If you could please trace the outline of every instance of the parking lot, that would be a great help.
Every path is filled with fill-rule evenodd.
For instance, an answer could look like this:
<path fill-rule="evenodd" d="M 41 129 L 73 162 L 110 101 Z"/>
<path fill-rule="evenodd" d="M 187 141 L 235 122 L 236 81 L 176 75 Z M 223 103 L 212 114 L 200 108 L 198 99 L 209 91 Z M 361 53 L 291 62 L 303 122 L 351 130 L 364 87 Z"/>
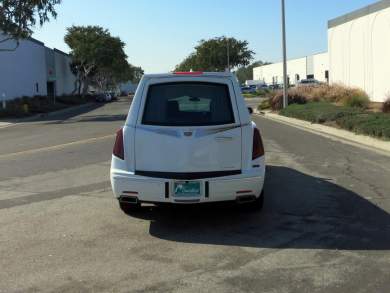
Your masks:
<path fill-rule="evenodd" d="M 122 213 L 112 195 L 109 179 L 109 167 L 115 130 L 122 125 L 130 103 L 128 99 L 92 107 L 88 111 L 61 115 L 0 129 L 0 292 L 285 292 L 390 292 L 390 156 L 349 145 L 257 116 L 253 116 L 261 131 L 265 141 L 267 168 L 265 207 L 261 213 L 249 213 L 229 205 L 160 208 L 145 206 L 142 211 L 129 216 Z"/>

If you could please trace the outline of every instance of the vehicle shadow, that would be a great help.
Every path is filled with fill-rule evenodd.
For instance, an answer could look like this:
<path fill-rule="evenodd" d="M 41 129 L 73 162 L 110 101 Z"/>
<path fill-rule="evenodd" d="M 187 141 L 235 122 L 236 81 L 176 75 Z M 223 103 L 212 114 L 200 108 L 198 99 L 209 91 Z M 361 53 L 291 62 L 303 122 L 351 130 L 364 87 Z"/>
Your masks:
<path fill-rule="evenodd" d="M 353 192 L 331 182 L 328 179 L 313 177 L 290 168 L 275 166 L 268 166 L 267 171 L 267 178 L 265 186 L 266 196 L 265 205 L 262 212 L 249 212 L 231 205 L 163 207 L 145 207 L 141 212 L 130 215 L 150 221 L 150 234 L 158 238 L 178 242 L 264 248 L 327 249 L 358 250 L 390 250 L 390 214 Z"/>
<path fill-rule="evenodd" d="M 107 122 L 122 121 L 126 120 L 127 115 L 125 114 L 116 114 L 112 115 L 84 115 L 75 121 L 70 120 L 68 121 L 61 121 L 61 123 L 65 123 L 67 124 L 71 123 L 90 122 Z M 59 123 L 57 122 L 56 122 L 57 124 Z"/>

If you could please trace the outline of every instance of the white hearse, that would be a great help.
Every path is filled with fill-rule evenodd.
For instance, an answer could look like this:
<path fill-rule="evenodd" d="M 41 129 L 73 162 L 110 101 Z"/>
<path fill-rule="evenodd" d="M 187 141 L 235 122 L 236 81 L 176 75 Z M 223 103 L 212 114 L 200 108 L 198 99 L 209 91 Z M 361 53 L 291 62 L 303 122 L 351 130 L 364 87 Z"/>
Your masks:
<path fill-rule="evenodd" d="M 139 207 L 143 203 L 161 203 L 184 204 L 207 203 L 225 201 L 232 201 L 260 209 L 263 204 L 264 194 L 263 189 L 265 173 L 265 165 L 264 150 L 261 135 L 251 117 L 242 95 L 236 77 L 230 73 L 181 72 L 164 74 L 144 75 L 135 94 L 124 127 L 118 130 L 113 151 L 110 175 L 113 192 L 123 211 L 128 212 Z"/>

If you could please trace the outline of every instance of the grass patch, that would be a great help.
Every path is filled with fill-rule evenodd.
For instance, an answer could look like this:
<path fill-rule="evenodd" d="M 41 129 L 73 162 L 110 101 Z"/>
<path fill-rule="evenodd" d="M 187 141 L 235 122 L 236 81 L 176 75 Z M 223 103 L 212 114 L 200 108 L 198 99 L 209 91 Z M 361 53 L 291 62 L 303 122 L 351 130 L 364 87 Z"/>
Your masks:
<path fill-rule="evenodd" d="M 268 96 L 272 93 L 271 90 L 267 89 L 260 89 L 258 90 L 254 93 L 243 93 L 243 95 L 245 98 L 249 98 L 260 97 Z"/>
<path fill-rule="evenodd" d="M 327 102 L 308 102 L 310 103 L 300 105 L 298 104 L 293 104 L 280 111 L 280 114 L 289 117 L 291 117 L 315 123 L 325 124 L 335 124 L 341 128 L 361 134 L 363 134 L 379 138 L 386 140 L 390 140 L 390 115 L 383 113 L 375 113 L 367 112 L 357 107 L 338 106 Z"/>
<path fill-rule="evenodd" d="M 254 93 L 246 93 L 242 94 L 244 97 L 245 98 L 251 98 L 258 97 L 258 95 Z"/>
<path fill-rule="evenodd" d="M 382 113 L 363 113 L 361 114 L 355 115 L 348 117 L 342 117 L 336 121 L 339 126 L 347 130 L 352 131 L 356 133 L 363 134 L 379 138 L 386 140 L 390 140 L 390 114 Z"/>

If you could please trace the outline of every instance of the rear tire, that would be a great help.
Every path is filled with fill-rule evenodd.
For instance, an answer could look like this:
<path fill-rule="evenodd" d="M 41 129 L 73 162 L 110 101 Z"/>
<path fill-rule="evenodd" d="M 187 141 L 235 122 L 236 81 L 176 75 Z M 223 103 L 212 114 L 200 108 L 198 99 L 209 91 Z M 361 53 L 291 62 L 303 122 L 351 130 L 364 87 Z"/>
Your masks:
<path fill-rule="evenodd" d="M 255 210 L 259 210 L 258 211 L 262 210 L 264 203 L 264 189 L 263 189 L 260 195 L 253 204 Z"/>
<path fill-rule="evenodd" d="M 127 214 L 130 214 L 135 212 L 140 211 L 141 207 L 141 205 L 140 203 L 134 204 L 132 204 L 124 202 L 119 202 L 119 206 L 122 211 Z"/>

